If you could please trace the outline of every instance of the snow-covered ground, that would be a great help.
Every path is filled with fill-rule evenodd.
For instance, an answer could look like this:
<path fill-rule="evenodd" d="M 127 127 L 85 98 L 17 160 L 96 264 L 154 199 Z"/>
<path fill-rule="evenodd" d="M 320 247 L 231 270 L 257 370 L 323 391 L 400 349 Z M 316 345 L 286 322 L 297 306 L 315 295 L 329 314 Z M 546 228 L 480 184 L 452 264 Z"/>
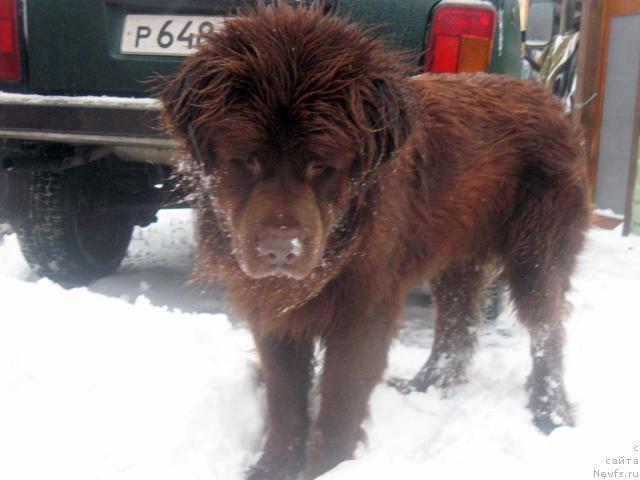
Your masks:
<path fill-rule="evenodd" d="M 245 325 L 226 310 L 222 288 L 206 293 L 184 282 L 194 258 L 189 211 L 163 211 L 159 223 L 136 233 L 122 271 L 85 289 L 66 290 L 29 272 L 13 235 L 6 236 L 0 248 L 0 480 L 177 479 L 235 480 L 257 457 L 263 437 L 264 389 L 256 382 L 254 346 Z M 577 407 L 578 427 L 559 429 L 546 438 L 531 424 L 523 384 L 530 365 L 527 336 L 510 311 L 485 328 L 468 382 L 445 399 L 438 391 L 402 396 L 383 384 L 375 390 L 366 427 L 370 443 L 358 449 L 357 458 L 324 475 L 322 480 L 387 479 L 529 479 L 554 478 L 587 479 L 600 477 L 638 478 L 640 469 L 640 302 L 640 237 L 621 238 L 617 232 L 592 231 L 574 283 L 573 313 L 568 323 L 567 388 Z M 428 308 L 416 297 L 407 310 L 408 322 L 391 352 L 389 374 L 410 377 L 427 357 L 431 335 Z"/>

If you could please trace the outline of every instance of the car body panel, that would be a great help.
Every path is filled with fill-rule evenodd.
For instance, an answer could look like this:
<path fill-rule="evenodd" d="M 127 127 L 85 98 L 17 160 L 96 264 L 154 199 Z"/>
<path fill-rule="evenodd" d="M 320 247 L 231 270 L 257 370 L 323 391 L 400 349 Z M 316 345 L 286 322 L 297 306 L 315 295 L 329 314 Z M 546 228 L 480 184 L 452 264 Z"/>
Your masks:
<path fill-rule="evenodd" d="M 243 3 L 235 0 L 177 0 L 168 4 L 160 0 L 39 0 L 26 2 L 27 62 L 26 82 L 20 87 L 10 90 L 51 95 L 85 95 L 148 96 L 151 78 L 173 74 L 184 58 L 177 56 L 120 54 L 120 44 L 125 16 L 134 13 L 157 14 L 230 15 Z M 407 52 L 419 67 L 424 47 L 430 15 L 435 5 L 449 1 L 427 0 L 340 0 L 338 10 L 339 14 L 349 16 L 353 21 L 375 27 L 373 31 L 389 40 L 391 44 Z M 493 0 L 498 16 L 491 71 L 518 76 L 520 69 L 520 54 L 519 27 L 513 22 L 518 19 L 517 0 Z"/>

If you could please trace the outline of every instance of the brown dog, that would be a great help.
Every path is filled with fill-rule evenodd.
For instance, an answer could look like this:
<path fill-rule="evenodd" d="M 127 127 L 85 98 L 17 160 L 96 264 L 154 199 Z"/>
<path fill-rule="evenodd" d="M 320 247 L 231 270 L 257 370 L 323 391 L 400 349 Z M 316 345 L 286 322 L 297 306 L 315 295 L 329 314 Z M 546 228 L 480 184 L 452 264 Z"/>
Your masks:
<path fill-rule="evenodd" d="M 429 386 L 446 387 L 463 380 L 475 346 L 483 290 L 500 265 L 522 323 L 530 330 L 533 367 L 527 386 L 534 423 L 543 431 L 574 423 L 563 385 L 562 360 L 564 299 L 589 220 L 588 187 L 579 134 L 556 101 L 535 85 L 514 79 L 482 74 L 405 77 L 406 67 L 380 43 L 339 18 L 323 16 L 318 10 L 262 8 L 230 21 L 189 59 L 161 93 L 168 125 L 189 151 L 182 168 L 193 192 L 197 213 L 198 259 L 196 277 L 206 283 L 219 276 L 227 285 L 230 300 L 249 321 L 262 362 L 268 395 L 268 436 L 262 457 L 249 474 L 250 479 L 285 479 L 304 471 L 307 478 L 316 477 L 354 454 L 370 395 L 385 369 L 388 349 L 408 291 L 418 282 L 429 280 L 437 307 L 434 345 L 428 361 L 407 387 L 424 392 Z M 321 383 L 322 401 L 318 417 L 311 427 L 307 399 L 311 381 L 313 340 L 320 339 L 326 351 Z"/>

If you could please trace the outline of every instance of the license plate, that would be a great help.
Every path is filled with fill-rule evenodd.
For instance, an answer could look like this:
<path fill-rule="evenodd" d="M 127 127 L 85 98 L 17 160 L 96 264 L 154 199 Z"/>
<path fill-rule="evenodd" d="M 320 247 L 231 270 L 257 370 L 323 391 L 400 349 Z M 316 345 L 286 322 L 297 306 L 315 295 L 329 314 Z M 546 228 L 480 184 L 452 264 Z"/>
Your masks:
<path fill-rule="evenodd" d="M 209 33 L 219 28 L 224 20 L 221 16 L 150 15 L 126 15 L 120 49 L 123 54 L 154 55 L 187 56 L 194 53 L 196 47 L 202 40 L 202 35 Z"/>

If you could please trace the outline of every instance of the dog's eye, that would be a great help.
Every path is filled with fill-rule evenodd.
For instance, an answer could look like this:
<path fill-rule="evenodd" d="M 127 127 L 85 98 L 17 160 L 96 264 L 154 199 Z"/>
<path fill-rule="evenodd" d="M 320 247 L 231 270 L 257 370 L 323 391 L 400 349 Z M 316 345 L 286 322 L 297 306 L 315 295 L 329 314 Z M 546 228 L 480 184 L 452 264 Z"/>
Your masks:
<path fill-rule="evenodd" d="M 251 155 L 246 157 L 242 160 L 243 167 L 244 166 L 254 178 L 258 178 L 262 171 L 262 167 L 259 161 L 256 156 Z"/>
<path fill-rule="evenodd" d="M 310 179 L 316 178 L 324 174 L 330 173 L 332 167 L 326 164 L 318 162 L 310 162 L 307 167 L 307 177 Z"/>

